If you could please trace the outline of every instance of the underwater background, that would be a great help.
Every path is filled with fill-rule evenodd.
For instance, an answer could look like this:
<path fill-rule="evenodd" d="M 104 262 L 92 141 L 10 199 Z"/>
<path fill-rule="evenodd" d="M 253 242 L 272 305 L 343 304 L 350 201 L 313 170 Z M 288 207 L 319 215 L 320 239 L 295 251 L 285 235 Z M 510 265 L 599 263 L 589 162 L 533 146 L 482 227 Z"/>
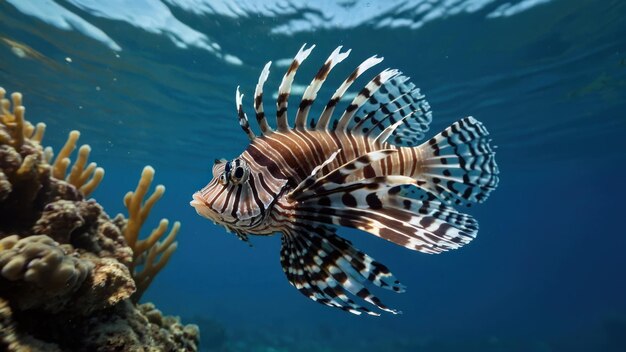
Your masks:
<path fill-rule="evenodd" d="M 151 227 L 163 216 L 182 222 L 177 251 L 141 300 L 154 302 L 163 312 L 200 325 L 203 351 L 626 351 L 626 233 L 624 222 L 626 191 L 626 1 L 557 0 L 275 1 L 179 0 L 0 0 L 0 86 L 24 93 L 28 120 L 47 123 L 45 142 L 59 150 L 71 129 L 81 130 L 81 141 L 92 146 L 91 158 L 107 171 L 103 182 L 93 195 L 111 216 L 124 210 L 123 195 L 135 186 L 144 164 L 156 168 L 156 182 L 167 186 L 166 194 L 153 210 Z M 289 286 L 279 263 L 280 236 L 252 238 L 251 248 L 197 214 L 189 204 L 192 194 L 210 181 L 213 159 L 237 157 L 249 142 L 236 120 L 235 89 L 240 84 L 248 114 L 252 113 L 252 95 L 262 66 L 271 59 L 274 63 L 266 86 L 266 111 L 272 114 L 269 92 L 275 92 L 291 58 L 304 42 L 318 45 L 298 73 L 290 103 L 293 109 L 302 91 L 330 52 L 338 45 L 353 49 L 349 58 L 336 67 L 320 93 L 314 114 L 355 66 L 374 53 L 385 57 L 382 67 L 399 68 L 427 95 L 434 114 L 429 137 L 468 114 L 484 122 L 496 144 L 501 183 L 487 202 L 468 210 L 481 223 L 478 238 L 460 250 L 432 256 L 413 252 L 361 232 L 343 229 L 339 231 L 360 249 L 386 264 L 409 289 L 401 295 L 378 291 L 385 303 L 404 312 L 398 316 L 355 316 L 314 303 Z"/>

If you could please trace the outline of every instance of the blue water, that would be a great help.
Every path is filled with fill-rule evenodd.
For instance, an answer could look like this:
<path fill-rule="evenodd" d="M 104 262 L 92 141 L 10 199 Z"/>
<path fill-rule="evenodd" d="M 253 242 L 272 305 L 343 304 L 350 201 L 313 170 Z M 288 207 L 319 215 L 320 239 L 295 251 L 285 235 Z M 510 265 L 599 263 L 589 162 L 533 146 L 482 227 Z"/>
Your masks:
<path fill-rule="evenodd" d="M 226 351 L 407 351 L 626 351 L 626 232 L 623 226 L 626 160 L 626 2 L 581 0 L 342 1 L 308 5 L 294 1 L 174 1 L 143 0 L 134 2 L 74 0 L 0 1 L 0 86 L 24 93 L 28 119 L 48 124 L 45 143 L 59 149 L 71 129 L 80 129 L 82 142 L 92 145 L 92 159 L 107 170 L 104 182 L 93 195 L 112 216 L 123 211 L 122 196 L 135 185 L 144 164 L 156 168 L 156 181 L 167 186 L 166 196 L 157 204 L 147 225 L 155 225 L 162 216 L 183 222 L 178 250 L 144 296 L 163 311 L 203 325 L 203 349 L 216 350 L 208 322 L 225 328 Z M 458 251 L 432 256 L 410 251 L 358 231 L 340 231 L 360 248 L 388 266 L 409 287 L 405 294 L 378 292 L 385 303 L 404 312 L 403 316 L 358 317 L 308 301 L 287 283 L 279 263 L 280 237 L 252 238 L 252 249 L 197 214 L 188 204 L 192 193 L 209 181 L 214 158 L 233 158 L 245 148 L 247 139 L 237 124 L 234 99 L 236 85 L 241 85 L 250 116 L 253 88 L 265 61 L 290 58 L 304 42 L 318 44 L 295 80 L 305 86 L 326 56 L 338 45 L 353 49 L 351 57 L 337 67 L 319 95 L 324 100 L 359 62 L 375 53 L 385 57 L 384 66 L 399 68 L 423 89 L 434 111 L 432 133 L 469 114 L 486 124 L 498 148 L 501 184 L 486 203 L 469 210 L 480 222 L 479 238 Z M 265 89 L 276 90 L 285 67 L 274 66 Z M 296 106 L 297 93 L 289 105 Z"/>

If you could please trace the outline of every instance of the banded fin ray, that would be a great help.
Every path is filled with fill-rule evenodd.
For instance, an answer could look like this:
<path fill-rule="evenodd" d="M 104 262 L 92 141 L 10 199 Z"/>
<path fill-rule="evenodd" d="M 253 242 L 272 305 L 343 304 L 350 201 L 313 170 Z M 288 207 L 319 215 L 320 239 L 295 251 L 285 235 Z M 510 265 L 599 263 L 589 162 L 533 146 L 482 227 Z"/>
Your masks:
<path fill-rule="evenodd" d="M 429 125 L 432 120 L 432 113 L 425 97 L 415 85 L 405 75 L 399 75 L 387 81 L 379 90 L 372 94 L 356 113 L 352 123 L 348 126 L 348 130 L 374 137 L 378 134 L 384 133 L 386 129 L 394 125 L 396 127 L 390 131 L 390 143 L 401 146 L 417 146 L 418 142 L 424 138 L 425 134 L 429 129 Z"/>
<path fill-rule="evenodd" d="M 278 98 L 276 102 L 277 108 L 277 129 L 282 132 L 288 131 L 289 127 L 287 115 L 287 111 L 288 99 L 291 91 L 291 87 L 297 70 L 301 64 L 310 54 L 315 47 L 313 44 L 309 49 L 305 50 L 306 44 L 304 44 L 297 53 L 282 80 L 278 92 Z"/>
<path fill-rule="evenodd" d="M 323 236 L 318 233 L 312 232 L 319 236 L 311 236 L 311 232 L 307 237 L 301 237 L 305 241 L 308 249 L 313 249 L 318 251 L 318 256 L 313 258 L 317 267 L 321 268 L 327 275 L 332 276 L 336 284 L 340 285 L 346 290 L 353 295 L 361 298 L 367 302 L 372 304 L 380 309 L 397 315 L 399 312 L 384 305 L 381 300 L 372 294 L 364 285 L 368 277 L 373 277 L 372 281 L 376 281 L 376 278 L 382 273 L 372 267 L 364 275 L 359 271 L 353 262 L 355 259 L 368 256 L 353 247 L 350 242 L 334 234 L 328 233 Z M 397 280 L 390 286 L 385 287 L 400 293 L 404 286 Z M 359 262 L 358 267 L 362 267 L 365 263 Z M 366 258 L 373 263 L 377 263 L 371 258 Z M 385 267 L 378 263 L 378 269 Z M 388 269 L 385 271 L 390 274 Z"/>
<path fill-rule="evenodd" d="M 405 121 L 412 116 L 415 112 L 416 111 L 413 111 L 403 117 L 398 121 L 387 127 L 379 134 L 374 138 L 374 140 L 373 144 L 380 144 L 385 143 L 388 139 L 401 125 L 406 123 Z M 370 131 L 371 132 L 367 134 L 369 135 L 372 132 Z"/>
<path fill-rule="evenodd" d="M 474 203 L 482 203 L 498 185 L 498 175 L 499 171 L 495 161 L 495 152 L 490 144 L 489 134 L 484 125 L 472 117 L 466 117 L 456 122 L 434 137 L 427 142 L 418 147 L 423 155 L 423 172 L 418 176 L 424 183 L 421 187 L 433 193 L 446 202 L 459 205 L 470 206 Z"/>
<path fill-rule="evenodd" d="M 395 292 L 403 292 L 405 288 L 386 267 L 364 253 L 354 248 L 350 242 L 336 235 L 334 228 L 323 225 L 310 225 L 303 223 L 295 223 L 290 226 L 290 230 L 282 236 L 281 263 L 290 283 L 306 296 L 319 303 L 338 308 L 359 315 L 363 313 L 374 315 L 380 315 L 355 302 L 347 293 L 364 300 L 382 310 L 395 314 L 401 313 L 384 305 L 379 298 L 372 294 L 365 286 L 366 281 Z"/>
<path fill-rule="evenodd" d="M 437 253 L 457 248 L 469 242 L 476 236 L 478 224 L 471 216 L 460 213 L 435 199 L 423 200 L 407 198 L 401 195 L 402 187 L 408 185 L 421 186 L 425 183 L 405 176 L 395 175 L 381 176 L 348 182 L 348 177 L 374 162 L 393 154 L 394 150 L 382 150 L 368 153 L 351 161 L 320 177 L 313 181 L 308 178 L 299 185 L 300 191 L 292 192 L 291 199 L 298 201 L 294 203 L 295 218 L 309 221 L 359 229 L 411 249 L 427 253 Z"/>
<path fill-rule="evenodd" d="M 291 285 L 293 286 L 304 295 L 313 300 L 321 304 L 346 310 L 355 308 L 338 299 L 336 293 L 332 291 L 328 292 L 324 292 L 313 276 L 317 271 L 308 264 L 305 271 L 304 261 L 305 255 L 309 251 L 297 242 L 297 234 L 289 233 L 282 236 L 281 240 L 282 244 L 280 254 L 281 265 L 286 276 Z M 361 314 L 357 310 L 357 314 Z"/>
<path fill-rule="evenodd" d="M 267 134 L 272 132 L 272 128 L 268 124 L 263 105 L 263 87 L 269 75 L 269 70 L 272 62 L 270 60 L 264 67 L 259 77 L 258 83 L 255 88 L 255 92 L 254 107 L 256 115 L 256 119 L 262 134 Z"/>
<path fill-rule="evenodd" d="M 294 215 L 299 219 L 332 225 L 349 227 L 359 229 L 409 249 L 429 254 L 435 254 L 459 248 L 476 237 L 479 224 L 469 215 L 460 213 L 438 201 L 424 201 L 392 195 L 393 191 L 397 184 L 380 182 L 374 183 L 380 187 L 374 191 L 371 184 L 365 184 L 361 187 L 349 187 L 354 185 L 349 185 L 332 193 L 325 193 L 299 203 Z"/>
<path fill-rule="evenodd" d="M 362 73 L 384 60 L 376 56 L 372 56 L 361 63 L 337 89 L 326 105 L 320 116 L 319 120 L 315 125 L 315 129 L 320 130 L 327 130 L 336 105 L 343 96 L 347 90 Z"/>
<path fill-rule="evenodd" d="M 319 90 L 325 81 L 330 72 L 334 67 L 336 65 L 345 59 L 350 54 L 351 50 L 341 53 L 342 46 L 339 46 L 334 50 L 308 86 L 303 95 L 297 112 L 294 126 L 297 129 L 303 129 L 306 125 L 306 120 L 312 104 L 316 98 Z"/>
<path fill-rule="evenodd" d="M 236 90 L 236 104 L 238 113 L 238 117 L 239 123 L 241 127 L 251 141 L 255 140 L 255 135 L 251 130 L 247 116 L 243 110 L 242 100 L 244 95 L 239 92 L 239 85 Z"/>
<path fill-rule="evenodd" d="M 353 121 L 356 111 L 367 101 L 370 96 L 379 90 L 382 85 L 390 79 L 398 75 L 399 71 L 395 69 L 385 69 L 371 80 L 370 82 L 365 85 L 348 106 L 333 128 L 332 129 L 344 132 L 345 133 L 349 124 Z"/>

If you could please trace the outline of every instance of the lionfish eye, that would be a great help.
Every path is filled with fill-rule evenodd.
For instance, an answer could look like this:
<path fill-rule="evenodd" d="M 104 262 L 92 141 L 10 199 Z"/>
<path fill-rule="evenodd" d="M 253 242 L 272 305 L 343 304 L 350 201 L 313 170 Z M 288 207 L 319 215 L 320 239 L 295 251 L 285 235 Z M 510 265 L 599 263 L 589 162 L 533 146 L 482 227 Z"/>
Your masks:
<path fill-rule="evenodd" d="M 230 179 L 234 184 L 238 184 L 246 182 L 250 172 L 249 168 L 246 162 L 242 159 L 235 159 L 227 165 L 226 169 L 226 173 L 228 173 Z"/>

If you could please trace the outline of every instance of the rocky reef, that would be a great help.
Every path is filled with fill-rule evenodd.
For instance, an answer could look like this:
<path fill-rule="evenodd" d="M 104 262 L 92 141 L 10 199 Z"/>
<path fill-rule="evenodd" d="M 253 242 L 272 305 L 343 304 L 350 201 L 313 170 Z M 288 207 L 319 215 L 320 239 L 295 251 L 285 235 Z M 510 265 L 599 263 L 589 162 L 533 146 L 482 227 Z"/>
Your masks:
<path fill-rule="evenodd" d="M 176 248 L 175 239 L 180 225 L 177 221 L 168 232 L 169 222 L 164 218 L 146 239 L 139 239 L 140 229 L 154 204 L 164 192 L 164 186 L 157 186 L 152 195 L 145 199 L 155 171 L 150 167 L 146 167 L 135 191 L 127 194 L 124 200 L 129 212 L 128 219 L 120 214 L 112 220 L 98 203 L 88 197 L 103 179 L 104 170 L 87 161 L 91 149 L 86 145 L 80 146 L 74 164 L 70 159 L 80 134 L 76 131 L 71 132 L 65 145 L 55 158 L 51 149 L 41 146 L 46 126 L 42 123 L 35 126 L 24 119 L 25 110 L 20 93 L 13 93 L 10 100 L 5 97 L 5 90 L 0 88 L 0 351 L 198 351 L 199 331 L 196 325 L 182 325 L 178 318 L 164 316 L 151 304 L 137 304 L 139 299 L 156 274 L 166 263 Z"/>

